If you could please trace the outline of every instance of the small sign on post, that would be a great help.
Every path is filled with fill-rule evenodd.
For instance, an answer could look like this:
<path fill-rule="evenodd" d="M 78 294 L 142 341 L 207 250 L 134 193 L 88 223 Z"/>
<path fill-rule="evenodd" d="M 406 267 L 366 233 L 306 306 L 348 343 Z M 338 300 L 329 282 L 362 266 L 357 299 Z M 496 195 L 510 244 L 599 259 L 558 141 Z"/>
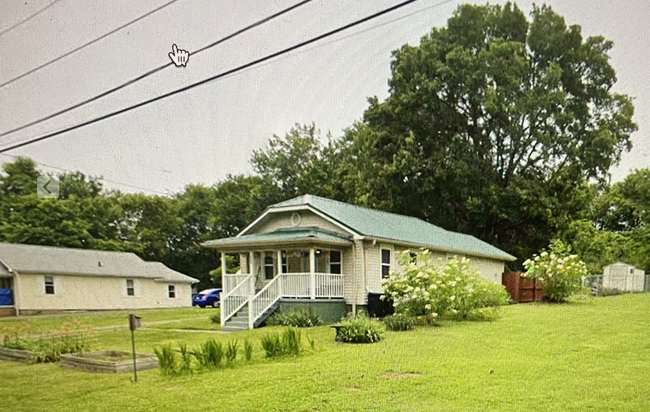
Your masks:
<path fill-rule="evenodd" d="M 136 356 L 134 336 L 134 332 L 136 328 L 141 327 L 140 317 L 137 316 L 131 313 L 129 316 L 129 325 L 131 332 L 132 345 L 133 363 L 134 378 L 134 382 L 137 382 L 137 375 Z"/>

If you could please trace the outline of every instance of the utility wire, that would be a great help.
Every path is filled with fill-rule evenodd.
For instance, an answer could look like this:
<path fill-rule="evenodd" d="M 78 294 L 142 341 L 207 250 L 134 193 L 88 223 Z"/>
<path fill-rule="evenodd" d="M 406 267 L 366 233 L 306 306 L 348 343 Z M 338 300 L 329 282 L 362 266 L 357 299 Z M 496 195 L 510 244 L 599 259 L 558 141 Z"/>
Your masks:
<path fill-rule="evenodd" d="M 92 178 L 106 182 L 127 187 L 134 189 L 145 191 L 162 195 L 167 195 L 167 193 L 162 192 L 151 189 L 146 188 L 122 182 L 116 181 L 101 177 L 97 177 L 91 176 Z M 74 173 L 74 171 L 51 165 L 33 160 L 38 164 L 45 167 L 69 173 Z M 0 155 L 9 157 L 14 159 L 18 159 L 20 157 L 4 153 L 0 153 Z"/>
<path fill-rule="evenodd" d="M 2 153 L 39 142 L 107 119 L 153 103 L 192 89 L 205 84 L 222 78 L 228 76 L 295 50 L 336 34 L 399 9 L 419 0 L 408 0 L 371 15 L 335 29 L 297 44 L 240 66 L 184 87 L 136 104 L 78 124 L 52 133 L 4 148 L 0 149 L 0 153 Z"/>
<path fill-rule="evenodd" d="M 10 130 L 0 133 L 0 137 L 16 132 L 54 118 L 100 99 L 129 86 L 164 69 L 173 65 L 173 61 L 151 70 L 118 86 L 64 109 Z M 210 44 L 190 53 L 193 56 L 218 45 L 243 33 L 270 21 L 313 0 L 304 0 L 292 6 L 256 22 Z"/>
<path fill-rule="evenodd" d="M 48 4 L 48 5 L 29 16 L 22 20 L 12 26 L 2 30 L 0 30 L 0 36 L 4 35 L 5 34 L 23 24 L 32 19 L 46 10 L 61 0 L 55 0 Z"/>
<path fill-rule="evenodd" d="M 107 37 L 151 15 L 173 4 L 179 0 L 172 0 L 140 16 L 86 43 L 64 54 L 38 66 L 26 72 L 0 84 L 0 88 L 4 87 L 14 82 L 38 71 L 77 52 L 89 46 L 102 40 Z"/>

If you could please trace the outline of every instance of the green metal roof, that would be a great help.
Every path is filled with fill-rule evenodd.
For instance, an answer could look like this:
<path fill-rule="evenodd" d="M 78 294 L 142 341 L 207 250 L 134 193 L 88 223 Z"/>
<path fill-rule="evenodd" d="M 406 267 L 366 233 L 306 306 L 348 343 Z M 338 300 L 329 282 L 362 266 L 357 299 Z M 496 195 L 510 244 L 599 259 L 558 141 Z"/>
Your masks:
<path fill-rule="evenodd" d="M 204 246 L 211 247 L 226 247 L 244 245 L 254 245 L 275 244 L 279 242 L 287 243 L 294 241 L 298 243 L 303 243 L 309 240 L 325 243 L 344 244 L 351 243 L 351 237 L 331 232 L 313 227 L 292 228 L 280 229 L 273 232 L 240 236 L 207 241 L 201 244 Z"/>
<path fill-rule="evenodd" d="M 446 230 L 417 218 L 366 208 L 311 195 L 305 195 L 270 206 L 268 210 L 294 206 L 304 206 L 308 205 L 361 235 L 400 241 L 463 254 L 488 257 L 505 260 L 516 260 L 515 257 L 489 244 L 472 236 Z"/>

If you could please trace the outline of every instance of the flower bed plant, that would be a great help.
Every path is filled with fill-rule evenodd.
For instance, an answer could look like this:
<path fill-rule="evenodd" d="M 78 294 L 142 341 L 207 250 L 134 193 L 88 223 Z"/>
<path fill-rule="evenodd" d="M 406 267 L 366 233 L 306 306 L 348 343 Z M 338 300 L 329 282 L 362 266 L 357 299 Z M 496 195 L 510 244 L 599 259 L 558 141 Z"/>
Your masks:
<path fill-rule="evenodd" d="M 444 263 L 441 259 L 434 261 L 429 250 L 423 249 L 416 256 L 415 261 L 408 250 L 400 254 L 399 263 L 401 270 L 392 272 L 389 278 L 384 280 L 385 296 L 393 300 L 396 313 L 403 314 L 426 320 L 428 324 L 436 323 L 439 318 L 445 316 L 452 319 L 472 319 L 471 314 L 478 309 L 489 307 L 498 307 L 509 303 L 509 297 L 503 286 L 481 278 L 478 271 L 470 266 L 470 260 L 465 258 L 453 258 Z"/>

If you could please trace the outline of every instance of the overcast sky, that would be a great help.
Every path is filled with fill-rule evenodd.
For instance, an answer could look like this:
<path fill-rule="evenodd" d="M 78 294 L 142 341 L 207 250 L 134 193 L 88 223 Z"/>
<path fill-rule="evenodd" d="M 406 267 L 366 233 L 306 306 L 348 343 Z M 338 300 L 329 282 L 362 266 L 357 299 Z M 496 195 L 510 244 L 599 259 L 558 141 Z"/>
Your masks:
<path fill-rule="evenodd" d="M 431 8 L 441 0 L 421 0 L 394 13 L 263 65 L 118 116 L 9 153 L 31 157 L 40 163 L 93 175 L 163 193 L 177 192 L 190 183 L 212 184 L 230 174 L 251 172 L 248 160 L 253 150 L 263 147 L 273 134 L 283 135 L 295 123 L 315 123 L 325 134 L 328 130 L 336 137 L 363 114 L 369 96 L 387 97 L 391 51 L 406 43 L 415 45 L 434 26 L 443 26 L 461 0 Z M 297 2 L 299 0 L 229 0 L 225 1 L 179 0 L 172 5 L 74 55 L 0 89 L 0 133 L 95 95 L 167 62 L 172 43 L 191 52 L 249 24 Z M 107 98 L 56 119 L 0 139 L 0 148 L 84 121 L 209 77 L 393 5 L 400 0 L 319 0 L 306 5 L 278 19 L 190 59 L 186 68 L 169 68 Z M 650 23 L 650 0 L 549 0 L 549 4 L 571 24 L 581 24 L 585 35 L 601 34 L 615 42 L 610 59 L 618 75 L 617 91 L 633 95 L 639 131 L 633 135 L 634 149 L 624 155 L 620 166 L 612 171 L 613 180 L 621 180 L 632 169 L 650 166 Z M 170 0 L 119 0 L 103 1 L 61 0 L 27 23 L 0 36 L 0 84 L 109 31 L 165 3 Z M 15 24 L 52 1 L 0 1 L 0 31 Z M 105 186 L 130 192 L 135 190 L 113 182 Z M 382 24 L 422 9 L 427 10 L 388 24 Z M 528 13 L 533 2 L 517 2 Z M 0 154 L 0 163 L 14 160 Z"/>

